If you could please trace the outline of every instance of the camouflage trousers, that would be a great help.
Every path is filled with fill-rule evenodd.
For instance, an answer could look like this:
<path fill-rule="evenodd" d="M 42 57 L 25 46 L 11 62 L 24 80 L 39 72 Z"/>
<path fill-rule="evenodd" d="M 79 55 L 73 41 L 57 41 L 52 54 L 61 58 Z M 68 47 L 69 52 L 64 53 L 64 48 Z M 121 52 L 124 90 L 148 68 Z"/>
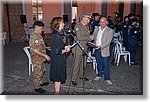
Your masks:
<path fill-rule="evenodd" d="M 45 63 L 34 63 L 33 66 L 34 67 L 33 70 L 32 78 L 33 78 L 34 87 L 37 89 L 41 87 L 40 84 L 42 84 L 42 79 L 46 70 L 44 64 Z"/>

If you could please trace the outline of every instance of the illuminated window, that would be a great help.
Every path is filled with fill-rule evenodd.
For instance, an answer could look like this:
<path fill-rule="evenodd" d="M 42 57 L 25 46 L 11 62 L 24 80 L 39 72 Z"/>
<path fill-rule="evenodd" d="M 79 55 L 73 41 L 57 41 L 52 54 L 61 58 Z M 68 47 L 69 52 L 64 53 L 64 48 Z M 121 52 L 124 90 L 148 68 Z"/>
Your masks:
<path fill-rule="evenodd" d="M 72 22 L 73 20 L 73 19 L 77 19 L 77 12 L 78 14 L 77 9 L 78 9 L 77 6 L 78 8 L 77 1 L 72 1 Z"/>
<path fill-rule="evenodd" d="M 33 21 L 39 20 L 37 21 L 43 21 L 43 11 L 42 7 L 43 9 L 42 4 L 42 0 L 32 0 L 32 9 L 33 17 Z"/>
<path fill-rule="evenodd" d="M 77 18 L 77 7 L 72 7 L 72 20 Z"/>

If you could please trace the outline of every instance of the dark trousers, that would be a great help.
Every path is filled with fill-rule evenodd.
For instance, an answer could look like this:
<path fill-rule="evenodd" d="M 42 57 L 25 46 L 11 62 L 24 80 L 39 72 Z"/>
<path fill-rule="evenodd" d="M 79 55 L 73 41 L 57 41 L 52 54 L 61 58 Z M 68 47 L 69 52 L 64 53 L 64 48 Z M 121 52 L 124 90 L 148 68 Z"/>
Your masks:
<path fill-rule="evenodd" d="M 110 57 L 109 56 L 107 57 L 102 57 L 100 48 L 99 50 L 96 50 L 95 53 L 97 64 L 97 68 L 98 72 L 97 76 L 102 77 L 102 71 L 104 71 L 104 79 L 106 80 L 110 80 L 110 70 L 109 63 Z"/>
<path fill-rule="evenodd" d="M 123 46 L 125 46 L 126 50 L 129 50 L 128 45 L 128 31 L 124 30 L 123 33 Z"/>
<path fill-rule="evenodd" d="M 134 36 L 130 36 L 128 39 L 129 45 L 129 49 L 131 62 L 135 62 L 135 58 L 137 49 L 137 38 Z"/>

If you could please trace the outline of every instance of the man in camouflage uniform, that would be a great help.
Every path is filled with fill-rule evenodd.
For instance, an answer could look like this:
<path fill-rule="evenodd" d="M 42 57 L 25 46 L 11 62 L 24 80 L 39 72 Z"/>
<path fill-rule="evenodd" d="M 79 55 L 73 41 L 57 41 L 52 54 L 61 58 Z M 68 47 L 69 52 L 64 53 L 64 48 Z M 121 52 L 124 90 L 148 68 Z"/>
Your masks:
<path fill-rule="evenodd" d="M 42 79 L 44 72 L 44 68 L 45 70 L 43 62 L 46 60 L 49 61 L 50 59 L 50 58 L 46 53 L 46 49 L 43 39 L 41 35 L 42 32 L 44 27 L 44 23 L 40 21 L 35 21 L 33 26 L 34 28 L 33 34 L 32 32 L 29 42 L 30 46 L 30 48 L 31 56 L 34 69 L 33 70 L 33 80 L 36 93 L 37 92 L 44 94 L 46 91 L 41 88 L 42 84 Z"/>
<path fill-rule="evenodd" d="M 90 21 L 91 16 L 89 15 L 83 15 L 82 18 L 81 22 L 75 25 L 75 31 L 77 35 L 77 38 L 81 45 L 84 49 L 86 52 L 87 50 L 87 48 L 86 43 L 90 41 L 91 41 L 92 38 L 90 37 L 90 33 L 88 25 Z M 83 57 L 82 53 L 83 54 L 81 50 L 77 45 L 73 50 L 74 56 L 74 65 L 72 77 L 72 83 L 73 85 L 77 85 L 76 81 L 77 77 L 78 77 L 83 80 L 88 81 L 90 80 L 88 79 L 87 78 L 83 76 Z M 86 68 L 86 62 L 87 58 L 85 55 L 84 61 L 84 65 Z"/>

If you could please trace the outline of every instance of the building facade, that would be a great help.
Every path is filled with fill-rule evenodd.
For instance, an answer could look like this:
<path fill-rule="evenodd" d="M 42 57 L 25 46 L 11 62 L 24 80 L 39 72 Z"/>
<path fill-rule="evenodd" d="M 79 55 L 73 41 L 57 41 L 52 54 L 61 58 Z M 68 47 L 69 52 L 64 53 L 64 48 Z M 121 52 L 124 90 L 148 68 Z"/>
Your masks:
<path fill-rule="evenodd" d="M 49 27 L 51 19 L 55 16 L 61 16 L 65 18 L 66 22 L 67 25 L 70 26 L 72 21 L 72 19 L 76 18 L 78 23 L 80 20 L 82 15 L 85 14 L 90 14 L 94 12 L 96 12 L 102 15 L 107 16 L 112 16 L 114 19 L 115 13 L 113 12 L 116 12 L 120 14 L 118 15 L 122 18 L 130 13 L 139 14 L 137 15 L 143 16 L 143 2 L 144 1 L 140 0 L 133 2 L 130 0 L 118 1 L 120 0 L 91 0 L 56 0 L 52 2 L 53 1 L 47 0 L 22 0 L 15 2 L 5 1 L 1 1 L 2 3 L 2 30 L 3 32 L 7 32 L 7 38 L 8 42 L 21 42 L 26 40 L 26 34 L 30 34 L 32 30 L 32 26 L 34 21 L 36 20 L 40 20 L 44 22 L 45 24 L 45 33 L 49 33 L 51 32 Z"/>

